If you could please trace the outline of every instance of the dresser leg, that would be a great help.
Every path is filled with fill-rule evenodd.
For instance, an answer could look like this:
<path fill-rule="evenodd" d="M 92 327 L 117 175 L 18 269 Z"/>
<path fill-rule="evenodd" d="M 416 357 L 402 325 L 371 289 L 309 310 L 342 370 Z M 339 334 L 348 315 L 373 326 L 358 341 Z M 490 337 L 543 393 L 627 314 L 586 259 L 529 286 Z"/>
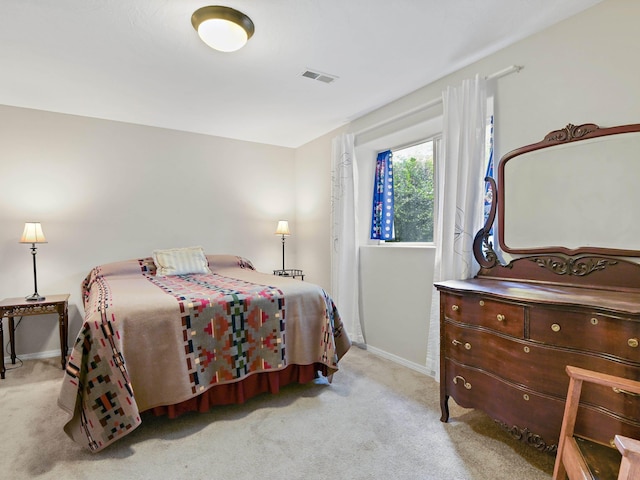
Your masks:
<path fill-rule="evenodd" d="M 449 408 L 448 406 L 449 396 L 445 394 L 441 394 L 440 399 L 441 412 L 441 416 L 440 421 L 445 423 L 448 421 L 449 417 Z"/>

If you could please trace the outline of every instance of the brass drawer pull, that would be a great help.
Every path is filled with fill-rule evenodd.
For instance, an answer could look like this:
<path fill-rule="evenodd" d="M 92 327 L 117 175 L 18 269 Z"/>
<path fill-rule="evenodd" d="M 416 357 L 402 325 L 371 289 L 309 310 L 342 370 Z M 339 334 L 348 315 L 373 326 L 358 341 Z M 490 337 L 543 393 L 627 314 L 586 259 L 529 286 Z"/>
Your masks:
<path fill-rule="evenodd" d="M 479 303 L 480 306 L 484 306 L 485 304 L 486 303 L 482 300 L 480 300 Z"/>
<path fill-rule="evenodd" d="M 467 342 L 463 344 L 462 342 L 455 339 L 453 341 L 452 339 L 452 344 L 456 346 L 459 345 L 464 345 L 464 347 L 466 350 L 470 350 L 471 348 L 471 344 Z"/>
<path fill-rule="evenodd" d="M 500 322 L 504 321 L 506 317 L 504 316 L 506 315 L 501 314 L 497 314 L 497 320 Z"/>
<path fill-rule="evenodd" d="M 640 394 L 632 392 L 627 391 L 623 389 L 621 389 L 617 387 L 612 387 L 613 391 L 616 393 L 620 394 L 624 394 L 636 397 L 640 397 Z"/>
<path fill-rule="evenodd" d="M 555 323 L 551 325 L 551 327 L 552 331 L 557 332 L 559 332 L 561 329 L 560 325 L 556 323 Z"/>
<path fill-rule="evenodd" d="M 637 348 L 639 344 L 638 339 L 636 338 L 632 338 L 628 340 L 628 346 L 633 348 Z"/>
<path fill-rule="evenodd" d="M 456 384 L 458 383 L 458 379 L 461 379 L 465 388 L 469 390 L 470 389 L 472 388 L 471 384 L 467 382 L 464 378 L 464 377 L 457 375 L 459 376 L 454 377 L 453 379 L 453 383 Z"/>
<path fill-rule="evenodd" d="M 451 307 L 453 311 L 458 311 L 460 307 L 459 306 L 454 304 L 455 305 L 451 305 L 453 306 Z"/>
<path fill-rule="evenodd" d="M 523 398 L 525 401 L 529 401 L 530 398 L 528 394 L 523 394 Z"/>

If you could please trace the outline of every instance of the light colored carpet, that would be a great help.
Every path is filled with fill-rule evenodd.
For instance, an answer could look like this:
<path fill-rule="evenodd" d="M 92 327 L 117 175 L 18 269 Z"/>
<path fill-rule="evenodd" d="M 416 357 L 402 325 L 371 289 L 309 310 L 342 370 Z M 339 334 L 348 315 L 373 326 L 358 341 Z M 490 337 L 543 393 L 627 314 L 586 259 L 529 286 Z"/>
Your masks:
<path fill-rule="evenodd" d="M 451 421 L 445 424 L 439 421 L 439 386 L 432 379 L 355 347 L 345 356 L 331 386 L 322 379 L 312 384 L 287 386 L 277 395 L 261 395 L 240 406 L 218 407 L 206 414 L 188 414 L 173 420 L 145 415 L 141 426 L 119 442 L 96 454 L 85 452 L 64 434 L 62 428 L 66 415 L 55 405 L 62 374 L 55 359 L 25 361 L 23 367 L 7 372 L 7 378 L 0 381 L 0 477 L 10 479 L 230 479 L 445 479 L 450 480 L 550 479 L 554 458 L 514 441 L 481 412 L 459 408 L 451 401 Z"/>

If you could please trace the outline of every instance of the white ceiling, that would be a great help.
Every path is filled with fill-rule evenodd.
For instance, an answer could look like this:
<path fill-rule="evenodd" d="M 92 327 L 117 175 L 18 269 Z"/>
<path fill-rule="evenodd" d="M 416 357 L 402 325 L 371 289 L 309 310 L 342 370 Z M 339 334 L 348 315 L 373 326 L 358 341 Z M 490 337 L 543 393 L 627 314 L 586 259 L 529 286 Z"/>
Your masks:
<path fill-rule="evenodd" d="M 299 146 L 508 45 L 587 8 L 602 0 L 229 0 L 219 4 L 233 7 L 251 16 L 257 30 L 244 48 L 231 54 L 214 51 L 201 42 L 190 22 L 192 12 L 210 3 L 203 0 L 1 0 L 0 5 L 0 104 L 94 117 L 292 147 Z M 300 76 L 307 68 L 340 77 L 329 85 Z"/>

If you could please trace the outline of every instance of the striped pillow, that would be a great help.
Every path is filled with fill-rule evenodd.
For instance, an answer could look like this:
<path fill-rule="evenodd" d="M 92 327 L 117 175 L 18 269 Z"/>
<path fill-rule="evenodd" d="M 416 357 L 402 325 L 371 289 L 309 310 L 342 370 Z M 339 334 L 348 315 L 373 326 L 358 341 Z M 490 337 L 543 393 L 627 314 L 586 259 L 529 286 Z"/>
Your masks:
<path fill-rule="evenodd" d="M 156 276 L 166 276 L 192 274 L 196 273 L 205 274 L 210 274 L 211 272 L 208 266 L 208 262 L 202 247 L 188 247 L 186 248 L 178 248 L 153 251 L 153 259 L 157 269 Z"/>

